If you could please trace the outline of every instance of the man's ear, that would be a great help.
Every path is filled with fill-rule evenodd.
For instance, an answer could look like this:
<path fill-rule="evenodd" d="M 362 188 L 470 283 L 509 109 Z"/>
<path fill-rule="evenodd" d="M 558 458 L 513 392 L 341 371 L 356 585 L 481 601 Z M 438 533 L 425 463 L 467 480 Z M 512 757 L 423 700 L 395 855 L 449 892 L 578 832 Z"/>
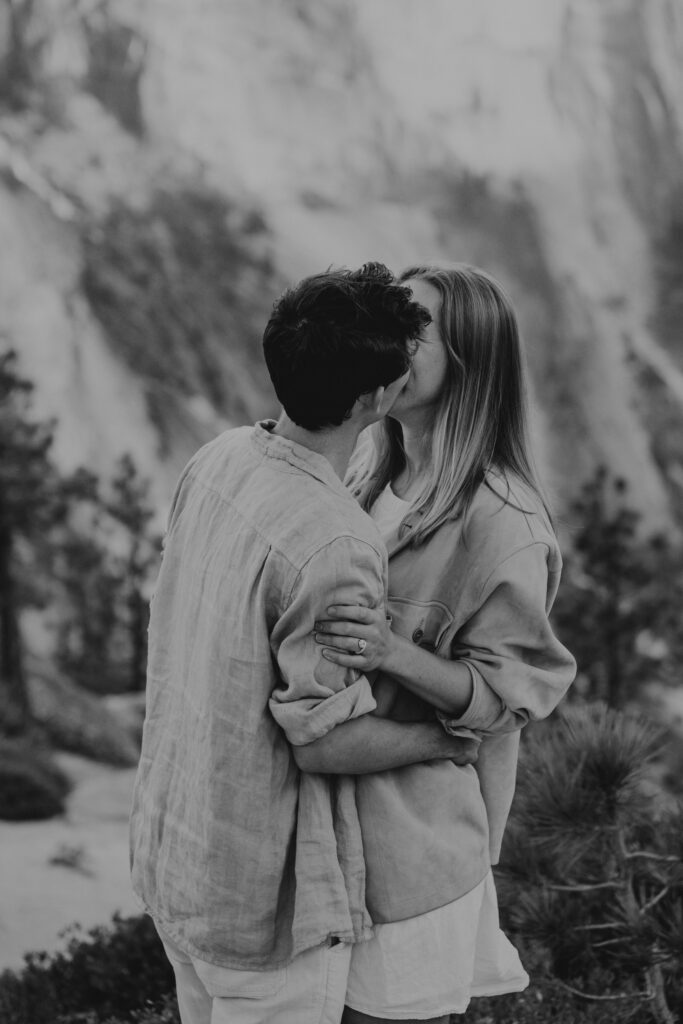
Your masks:
<path fill-rule="evenodd" d="M 378 416 L 382 414 L 382 406 L 386 389 L 383 385 L 371 391 L 359 396 L 358 401 L 363 406 L 366 411 Z"/>

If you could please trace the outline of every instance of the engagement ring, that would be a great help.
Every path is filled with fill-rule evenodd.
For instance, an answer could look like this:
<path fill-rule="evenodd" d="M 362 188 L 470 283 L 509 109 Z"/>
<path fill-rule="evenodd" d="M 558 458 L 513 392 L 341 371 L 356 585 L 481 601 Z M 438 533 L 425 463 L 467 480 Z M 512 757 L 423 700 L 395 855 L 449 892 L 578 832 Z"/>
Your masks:
<path fill-rule="evenodd" d="M 363 639 L 358 638 L 357 642 L 358 646 L 358 654 L 362 654 L 367 646 L 367 642 Z"/>

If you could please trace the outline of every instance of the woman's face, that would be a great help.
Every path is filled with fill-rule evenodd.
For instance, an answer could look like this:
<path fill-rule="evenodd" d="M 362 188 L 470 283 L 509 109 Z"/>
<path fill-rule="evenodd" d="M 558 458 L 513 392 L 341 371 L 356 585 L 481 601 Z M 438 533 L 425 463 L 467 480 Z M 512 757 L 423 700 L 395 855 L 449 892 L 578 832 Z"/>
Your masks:
<path fill-rule="evenodd" d="M 434 286 L 420 279 L 412 279 L 404 282 L 412 291 L 414 300 L 429 310 L 432 316 L 432 322 L 424 329 L 413 359 L 411 373 L 405 386 L 400 393 L 390 411 L 391 416 L 401 421 L 404 415 L 416 412 L 428 412 L 434 408 L 440 397 L 447 377 L 448 365 L 448 357 L 445 345 L 440 336 L 437 324 L 441 305 L 440 295 Z"/>

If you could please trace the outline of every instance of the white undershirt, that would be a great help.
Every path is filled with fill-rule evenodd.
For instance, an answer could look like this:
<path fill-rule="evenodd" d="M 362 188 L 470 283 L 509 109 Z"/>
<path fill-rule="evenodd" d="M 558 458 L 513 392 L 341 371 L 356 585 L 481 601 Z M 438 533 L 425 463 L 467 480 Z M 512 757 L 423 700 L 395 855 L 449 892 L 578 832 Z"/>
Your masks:
<path fill-rule="evenodd" d="M 380 533 L 385 541 L 397 530 L 402 520 L 410 509 L 411 503 L 396 496 L 389 484 L 379 495 L 371 509 L 370 513 Z"/>

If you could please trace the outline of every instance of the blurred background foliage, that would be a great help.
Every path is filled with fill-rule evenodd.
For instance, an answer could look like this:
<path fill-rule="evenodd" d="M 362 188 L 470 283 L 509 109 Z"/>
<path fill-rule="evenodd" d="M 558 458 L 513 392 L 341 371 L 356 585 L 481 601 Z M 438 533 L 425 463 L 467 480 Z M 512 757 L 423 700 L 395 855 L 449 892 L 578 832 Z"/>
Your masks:
<path fill-rule="evenodd" d="M 0 665 L 0 730 L 16 743 L 47 742 L 116 763 L 135 764 L 138 745 L 92 695 L 139 691 L 144 688 L 149 595 L 159 560 L 161 540 L 152 523 L 147 484 L 140 478 L 131 455 L 122 455 L 112 479 L 103 482 L 86 469 L 63 475 L 51 457 L 54 423 L 33 418 L 31 406 L 31 383 L 18 374 L 14 351 L 0 352 Z M 47 638 L 51 657 L 39 660 L 28 649 L 21 622 L 30 611 Z M 12 801 L 12 818 L 21 817 L 19 804 L 8 783 L 1 792 Z M 15 783 L 21 762 L 16 756 L 7 758 Z M 35 786 L 36 777 L 27 754 L 23 761 Z M 24 816 L 35 816 L 34 800 Z M 54 814 L 62 805 L 46 802 Z"/>
<path fill-rule="evenodd" d="M 255 378 L 261 390 L 267 390 L 267 374 L 259 352 L 261 326 L 254 314 L 258 296 L 273 288 L 274 269 L 266 256 L 254 255 L 244 240 L 263 234 L 266 226 L 256 211 L 239 212 L 216 191 L 183 188 L 174 192 L 158 190 L 142 212 L 117 203 L 85 238 L 83 289 L 110 342 L 135 373 L 148 381 L 150 400 L 162 390 L 205 396 L 215 408 L 231 409 L 236 419 L 248 421 L 253 412 L 248 381 Z"/>

